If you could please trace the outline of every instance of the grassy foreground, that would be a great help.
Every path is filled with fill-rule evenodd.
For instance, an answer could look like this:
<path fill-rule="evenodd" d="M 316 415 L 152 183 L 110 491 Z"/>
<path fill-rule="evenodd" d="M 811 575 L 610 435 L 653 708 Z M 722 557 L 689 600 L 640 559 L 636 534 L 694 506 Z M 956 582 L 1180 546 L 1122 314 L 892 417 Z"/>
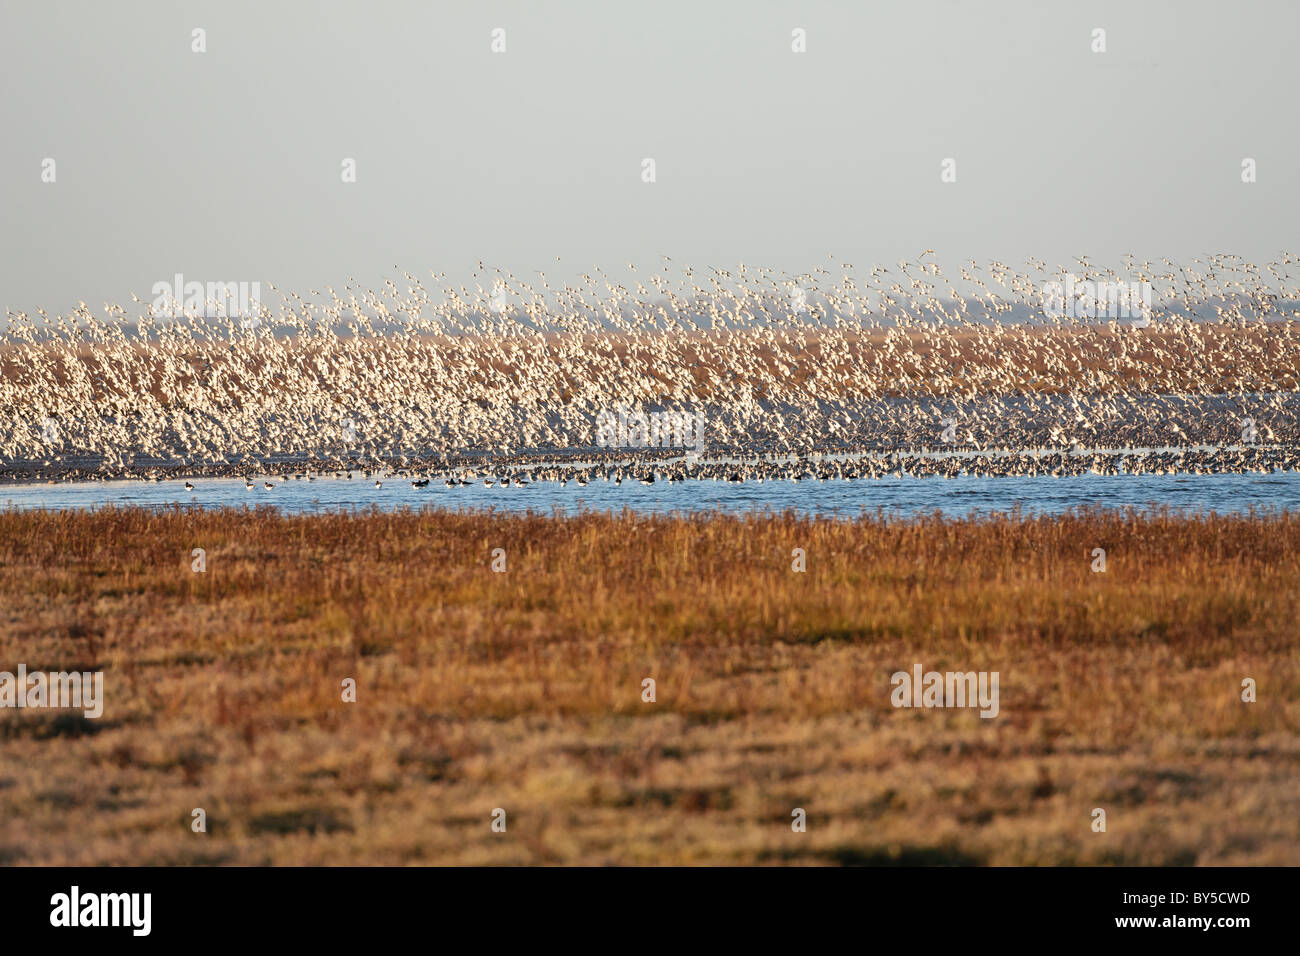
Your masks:
<path fill-rule="evenodd" d="M 0 670 L 104 669 L 106 705 L 99 721 L 72 711 L 0 710 L 0 864 L 404 864 L 641 863 L 1300 864 L 1300 517 L 1195 518 L 1087 513 L 1055 518 L 830 522 L 784 515 L 681 518 L 414 513 L 285 517 L 271 511 L 0 513 Z M 926 670 L 999 671 L 1000 716 L 987 721 L 968 709 L 894 709 L 889 674 L 920 663 Z M 1245 677 L 1258 681 L 1258 702 L 1240 700 Z M 193 809 L 206 810 L 207 833 L 191 832 Z M 1107 811 L 1107 832 L 1092 832 L 1093 808 Z M 1106 573 L 1093 573 L 1093 548 L 1106 549 Z M 343 679 L 356 679 L 356 703 L 341 700 Z M 656 680 L 656 702 L 642 702 L 642 679 Z M 806 810 L 807 832 L 792 832 L 793 809 Z M 793 548 L 805 549 L 807 572 L 792 571 Z M 493 809 L 506 810 L 506 832 L 492 832 Z M 206 572 L 192 571 L 194 548 L 206 550 Z M 505 572 L 491 570 L 495 548 L 505 549 Z"/>

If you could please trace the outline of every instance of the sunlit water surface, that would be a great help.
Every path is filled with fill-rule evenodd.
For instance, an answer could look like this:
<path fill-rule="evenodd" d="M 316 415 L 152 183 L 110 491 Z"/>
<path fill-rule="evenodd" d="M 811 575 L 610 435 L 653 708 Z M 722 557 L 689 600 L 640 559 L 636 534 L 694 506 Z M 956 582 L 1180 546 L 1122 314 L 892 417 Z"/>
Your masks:
<path fill-rule="evenodd" d="M 179 481 L 118 481 L 0 486 L 0 508 L 61 510 L 119 506 L 199 506 L 204 507 L 272 505 L 289 514 L 377 507 L 384 511 L 406 507 L 496 509 L 509 512 L 574 513 L 585 510 L 660 513 L 720 510 L 733 513 L 770 510 L 853 517 L 865 510 L 903 516 L 939 511 L 950 517 L 1009 510 L 1018 506 L 1029 513 L 1057 514 L 1073 507 L 1097 505 L 1110 508 L 1166 506 L 1192 512 L 1242 513 L 1250 510 L 1300 509 L 1300 473 L 1038 477 L 883 478 L 878 480 L 772 481 L 733 484 L 709 480 L 646 484 L 595 480 L 585 487 L 538 481 L 523 487 L 444 486 L 441 479 L 433 479 L 425 489 L 414 489 L 407 479 L 389 478 L 377 489 L 373 478 L 273 481 L 274 488 L 265 490 L 260 477 L 250 492 L 242 479 L 195 479 L 192 492 Z"/>

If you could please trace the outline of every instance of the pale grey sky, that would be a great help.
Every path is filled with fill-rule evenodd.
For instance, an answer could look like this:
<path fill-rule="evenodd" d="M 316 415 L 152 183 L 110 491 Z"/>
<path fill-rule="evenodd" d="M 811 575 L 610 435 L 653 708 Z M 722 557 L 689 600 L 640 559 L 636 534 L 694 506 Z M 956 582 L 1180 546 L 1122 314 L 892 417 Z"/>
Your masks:
<path fill-rule="evenodd" d="M 1292 2 L 913 0 L 868 3 L 532 0 L 517 2 L 355 2 L 0 0 L 0 307 L 57 309 L 145 298 L 158 280 L 261 281 L 296 290 L 394 276 L 393 265 L 427 278 L 433 269 L 465 282 L 478 261 L 566 280 L 594 264 L 618 273 L 626 260 L 652 268 L 663 254 L 698 265 L 759 264 L 796 273 L 825 262 L 828 252 L 861 266 L 935 250 L 941 262 L 994 258 L 1020 265 L 1028 253 L 1055 263 L 1080 254 L 1118 265 L 1122 253 L 1179 259 L 1220 250 L 1259 260 L 1298 246 L 1300 127 L 1294 121 L 1300 5 Z M 342 158 L 357 159 L 357 183 L 340 182 Z M 939 181 L 943 158 L 957 159 L 957 183 Z M 1258 182 L 1241 183 L 1242 158 L 1257 160 Z M 1090 52 L 1092 28 L 1106 29 L 1107 53 Z M 191 53 L 192 28 L 206 29 L 207 53 Z M 490 52 L 492 28 L 506 29 L 506 53 Z M 807 53 L 791 52 L 791 30 L 807 30 Z M 641 182 L 642 158 L 656 159 L 657 183 Z M 41 183 L 43 158 L 56 159 L 57 182 Z"/>

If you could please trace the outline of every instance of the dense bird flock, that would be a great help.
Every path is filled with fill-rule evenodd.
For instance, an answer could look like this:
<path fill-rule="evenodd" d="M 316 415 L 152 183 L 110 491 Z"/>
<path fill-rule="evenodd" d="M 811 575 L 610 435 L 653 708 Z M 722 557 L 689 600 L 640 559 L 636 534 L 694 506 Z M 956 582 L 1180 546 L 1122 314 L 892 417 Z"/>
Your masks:
<path fill-rule="evenodd" d="M 928 250 L 915 260 L 866 269 L 835 260 L 796 277 L 762 268 L 697 269 L 664 260 L 654 272 L 618 281 L 595 268 L 575 286 L 480 267 L 468 289 L 434 274 L 433 292 L 411 273 L 380 287 L 284 293 L 253 315 L 223 316 L 201 306 L 162 316 L 142 302 L 138 315 L 109 304 L 98 315 L 83 303 L 68 316 L 10 312 L 0 350 L 0 469 L 10 479 L 216 475 L 297 476 L 347 471 L 445 481 L 760 479 L 1099 472 L 1292 470 L 1299 466 L 1297 288 L 1290 272 L 1300 259 L 1288 253 L 1261 267 L 1226 253 L 1179 264 L 1127 261 L 1116 271 L 1079 258 L 1068 268 L 1030 259 L 1022 271 L 999 262 L 966 263 L 949 276 Z M 637 414 L 669 411 L 702 418 L 702 449 L 646 445 Z M 1149 283 L 1151 305 L 1117 310 L 1104 288 Z M 633 423 L 612 445 L 597 434 L 602 415 Z M 1048 303 L 1051 284 L 1098 293 Z"/>

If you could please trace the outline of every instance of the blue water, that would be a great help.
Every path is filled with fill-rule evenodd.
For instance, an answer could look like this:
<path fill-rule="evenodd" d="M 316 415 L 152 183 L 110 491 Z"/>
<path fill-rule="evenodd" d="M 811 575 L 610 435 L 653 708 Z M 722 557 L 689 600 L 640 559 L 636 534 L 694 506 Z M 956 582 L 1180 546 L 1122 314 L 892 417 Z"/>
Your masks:
<path fill-rule="evenodd" d="M 954 516 L 1010 510 L 1017 506 L 1030 513 L 1056 514 L 1077 506 L 1098 505 L 1112 508 L 1162 506 L 1191 511 L 1242 513 L 1252 508 L 1300 510 L 1300 473 L 1268 474 L 1150 475 L 1039 477 L 882 478 L 878 480 L 728 483 L 690 480 L 679 484 L 593 481 L 585 487 L 538 481 L 522 488 L 446 487 L 436 478 L 424 489 L 413 489 L 407 479 L 386 478 L 382 488 L 374 488 L 374 478 L 292 480 L 265 491 L 260 477 L 253 492 L 246 489 L 242 479 L 194 479 L 195 489 L 187 492 L 181 481 L 120 481 L 0 486 L 0 508 L 64 510 L 114 506 L 198 505 L 202 507 L 272 505 L 289 514 L 374 507 L 386 510 L 404 507 L 491 508 L 510 512 L 619 511 L 625 507 L 641 513 L 687 512 L 718 509 L 734 513 L 772 509 L 854 517 L 865 509 L 904 516 L 937 511 Z"/>

